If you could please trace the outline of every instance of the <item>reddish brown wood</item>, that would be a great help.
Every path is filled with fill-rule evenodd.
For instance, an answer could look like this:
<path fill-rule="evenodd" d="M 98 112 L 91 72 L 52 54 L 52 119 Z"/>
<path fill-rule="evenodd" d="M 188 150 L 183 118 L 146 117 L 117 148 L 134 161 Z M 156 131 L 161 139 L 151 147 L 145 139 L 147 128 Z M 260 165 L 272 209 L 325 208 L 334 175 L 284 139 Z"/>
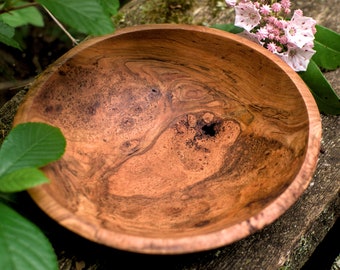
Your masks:
<path fill-rule="evenodd" d="M 44 122 L 60 127 L 67 140 L 66 152 L 62 159 L 42 169 L 52 182 L 29 190 L 29 192 L 38 205 L 47 213 L 65 227 L 91 240 L 120 249 L 144 253 L 184 253 L 210 249 L 231 243 L 249 235 L 271 223 L 286 211 L 305 190 L 315 169 L 320 145 L 321 125 L 318 110 L 308 89 L 298 75 L 277 57 L 256 44 L 231 34 L 204 27 L 179 25 L 150 25 L 127 28 L 112 35 L 93 39 L 81 44 L 62 57 L 36 79 L 15 118 L 14 124 L 30 121 Z"/>

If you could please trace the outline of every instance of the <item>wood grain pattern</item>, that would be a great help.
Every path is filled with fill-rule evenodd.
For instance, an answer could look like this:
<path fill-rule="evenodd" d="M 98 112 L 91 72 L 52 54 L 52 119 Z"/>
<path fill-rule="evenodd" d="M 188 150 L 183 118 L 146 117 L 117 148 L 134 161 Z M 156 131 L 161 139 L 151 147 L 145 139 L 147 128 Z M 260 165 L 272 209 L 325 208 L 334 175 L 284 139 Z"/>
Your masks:
<path fill-rule="evenodd" d="M 320 145 L 321 125 L 317 108 L 307 88 L 297 75 L 279 59 L 262 48 L 234 35 L 203 27 L 178 25 L 150 25 L 124 29 L 113 35 L 93 39 L 79 45 L 57 61 L 35 81 L 15 118 L 14 124 L 30 121 L 44 122 L 60 127 L 67 140 L 67 148 L 63 159 L 43 168 L 51 183 L 31 189 L 30 194 L 41 208 L 64 226 L 91 240 L 117 248 L 144 253 L 182 253 L 210 249 L 234 242 L 262 228 L 283 214 L 296 200 L 308 185 L 315 168 Z"/>

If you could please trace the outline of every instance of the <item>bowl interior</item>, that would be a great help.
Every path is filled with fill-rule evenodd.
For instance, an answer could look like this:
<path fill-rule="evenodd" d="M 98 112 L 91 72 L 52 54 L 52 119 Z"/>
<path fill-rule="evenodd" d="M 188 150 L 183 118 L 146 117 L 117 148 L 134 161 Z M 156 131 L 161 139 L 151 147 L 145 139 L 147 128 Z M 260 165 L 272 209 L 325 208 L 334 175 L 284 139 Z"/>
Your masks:
<path fill-rule="evenodd" d="M 113 35 L 94 39 L 79 45 L 61 58 L 36 80 L 15 119 L 15 123 L 31 121 L 45 122 L 61 128 L 67 140 L 66 152 L 62 159 L 42 169 L 52 182 L 30 190 L 31 195 L 44 210 L 68 228 L 90 239 L 118 248 L 140 251 L 165 253 L 193 251 L 215 247 L 229 241 L 198 245 L 176 245 L 176 241 L 209 235 L 237 226 L 262 212 L 286 191 L 296 178 L 306 157 L 309 134 L 309 117 L 304 98 L 285 65 L 273 56 L 268 56 L 260 47 L 233 35 L 203 28 L 167 26 L 150 26 L 121 31 Z M 235 230 L 232 240 L 246 235 Z M 153 248 L 152 242 L 160 239 L 164 241 Z M 280 214 L 289 206 L 283 205 Z M 144 244 L 137 244 L 141 238 Z M 261 223 L 271 223 L 270 219 Z"/>

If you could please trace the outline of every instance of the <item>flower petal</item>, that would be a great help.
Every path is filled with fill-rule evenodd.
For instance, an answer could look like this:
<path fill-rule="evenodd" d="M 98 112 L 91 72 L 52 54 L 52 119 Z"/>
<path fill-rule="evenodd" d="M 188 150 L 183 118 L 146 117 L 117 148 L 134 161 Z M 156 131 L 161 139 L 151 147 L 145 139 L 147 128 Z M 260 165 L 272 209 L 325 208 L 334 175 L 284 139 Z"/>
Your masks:
<path fill-rule="evenodd" d="M 308 44 L 301 48 L 300 48 L 294 45 L 292 45 L 288 46 L 288 51 L 281 54 L 278 54 L 284 61 L 296 71 L 306 71 L 310 60 L 316 51 L 312 49 L 311 44 Z"/>
<path fill-rule="evenodd" d="M 289 42 L 294 44 L 301 48 L 306 44 L 314 40 L 314 30 L 313 30 L 315 27 L 316 21 L 310 17 L 303 16 L 298 13 L 299 12 L 294 12 L 294 14 L 291 20 L 288 24 L 285 30 L 286 35 Z"/>
<path fill-rule="evenodd" d="M 236 13 L 235 20 L 235 25 L 243 28 L 249 32 L 255 27 L 258 25 L 261 19 L 261 16 L 258 10 L 251 1 L 246 3 L 240 3 L 236 6 L 235 7 L 235 15 Z"/>

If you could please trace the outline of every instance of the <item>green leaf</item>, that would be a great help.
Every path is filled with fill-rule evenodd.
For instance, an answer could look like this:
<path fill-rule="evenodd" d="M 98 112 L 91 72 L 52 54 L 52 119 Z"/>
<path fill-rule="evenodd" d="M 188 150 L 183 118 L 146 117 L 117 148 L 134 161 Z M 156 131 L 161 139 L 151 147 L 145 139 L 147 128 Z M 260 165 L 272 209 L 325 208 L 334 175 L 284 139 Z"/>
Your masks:
<path fill-rule="evenodd" d="M 13 4 L 13 0 L 4 0 L 0 1 L 4 3 L 2 3 L 2 8 L 7 8 L 12 6 Z"/>
<path fill-rule="evenodd" d="M 0 32 L 1 34 L 6 36 L 10 38 L 12 38 L 13 37 L 15 33 L 15 29 L 7 24 L 1 20 L 0 21 Z"/>
<path fill-rule="evenodd" d="M 65 150 L 66 142 L 64 136 L 58 128 L 42 123 L 22 123 L 13 128 L 5 139 L 0 150 L 0 177 L 18 170 L 29 167 L 41 167 L 60 158 Z"/>
<path fill-rule="evenodd" d="M 304 72 L 299 72 L 299 74 L 304 81 L 310 89 L 315 99 L 318 106 L 320 112 L 326 114 L 331 114 L 336 115 L 340 114 L 340 100 L 338 96 L 321 71 L 315 62 L 311 60 L 306 71 Z"/>
<path fill-rule="evenodd" d="M 0 17 L 4 22 L 13 27 L 18 27 L 23 26 L 29 24 L 40 27 L 44 26 L 44 23 L 43 18 L 41 14 L 37 8 L 33 7 L 27 7 L 25 8 L 11 11 L 7 13 L 1 14 Z M 15 4 L 16 7 L 25 4 L 25 2 L 20 1 Z"/>
<path fill-rule="evenodd" d="M 316 25 L 316 29 L 317 31 L 315 34 L 315 40 L 316 40 L 323 44 L 327 44 L 329 47 L 334 49 L 338 51 L 340 51 L 340 45 L 339 41 L 340 41 L 340 34 L 330 29 L 320 25 Z"/>
<path fill-rule="evenodd" d="M 18 192 L 23 191 L 34 186 L 35 186 L 39 185 L 43 183 L 49 182 L 49 180 L 44 174 L 44 173 L 37 168 L 31 167 L 27 167 L 29 168 L 25 168 L 17 170 L 13 172 L 0 177 L 0 192 Z"/>
<path fill-rule="evenodd" d="M 106 12 L 108 16 L 116 15 L 119 9 L 120 5 L 120 4 L 119 0 L 99 0 L 100 5 L 103 7 L 104 12 Z"/>
<path fill-rule="evenodd" d="M 61 21 L 70 26 L 76 29 L 80 32 L 93 35 L 102 35 L 114 32 L 114 27 L 110 17 L 107 14 L 97 0 L 69 0 L 65 1 L 55 0 L 38 0 L 36 1 L 45 6 L 53 15 Z"/>
<path fill-rule="evenodd" d="M 10 204 L 14 204 L 16 203 L 18 194 L 21 194 L 19 193 L 10 193 L 0 192 L 0 203 Z"/>
<path fill-rule="evenodd" d="M 243 32 L 244 30 L 243 28 L 235 26 L 234 24 L 215 24 L 210 27 L 225 31 L 236 34 Z"/>
<path fill-rule="evenodd" d="M 312 58 L 318 66 L 324 69 L 329 70 L 334 70 L 340 67 L 340 35 L 337 33 L 325 27 L 317 25 L 316 27 L 317 31 L 315 35 L 314 48 L 316 51 Z"/>
<path fill-rule="evenodd" d="M 0 42 L 1 42 L 7 45 L 21 50 L 19 43 L 13 39 L 14 33 L 15 33 L 15 29 L 7 24 L 0 20 Z"/>
<path fill-rule="evenodd" d="M 23 217 L 9 207 L 2 203 L 0 203 L 0 269 L 9 270 L 57 270 L 58 268 L 57 259 L 54 251 L 49 241 L 39 228 L 28 220 Z"/>

